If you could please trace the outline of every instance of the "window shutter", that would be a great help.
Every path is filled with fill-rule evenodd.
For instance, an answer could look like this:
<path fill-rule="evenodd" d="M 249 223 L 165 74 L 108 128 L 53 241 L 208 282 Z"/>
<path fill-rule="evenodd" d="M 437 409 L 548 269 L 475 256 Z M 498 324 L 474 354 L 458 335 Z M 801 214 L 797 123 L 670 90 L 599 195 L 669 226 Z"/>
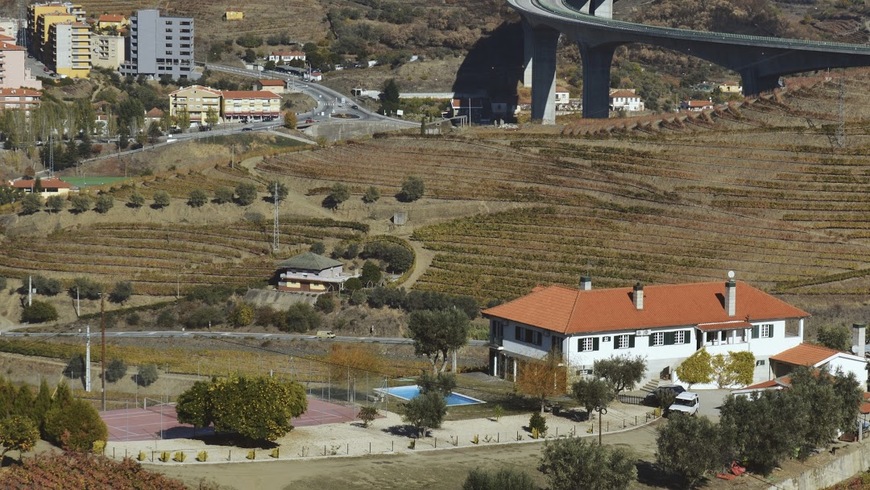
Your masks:
<path fill-rule="evenodd" d="M 775 336 L 775 324 L 770 324 L 770 330 L 769 328 L 770 338 L 774 338 Z"/>
<path fill-rule="evenodd" d="M 691 343 L 692 339 L 692 330 L 685 330 L 684 333 L 684 339 L 685 343 Z"/>
<path fill-rule="evenodd" d="M 594 337 L 593 340 L 593 351 L 598 351 L 599 349 L 599 339 L 598 337 Z"/>
<path fill-rule="evenodd" d="M 635 335 L 629 335 L 629 348 L 634 348 L 635 346 Z"/>
<path fill-rule="evenodd" d="M 753 339 L 755 339 L 759 338 L 759 326 L 757 325 L 753 325 L 752 328 L 752 333 L 751 335 Z"/>
<path fill-rule="evenodd" d="M 649 336 L 648 335 L 649 343 L 648 345 L 651 347 L 655 345 L 654 342 L 654 334 Z"/>
<path fill-rule="evenodd" d="M 522 339 L 522 328 L 520 327 L 515 327 L 515 340 L 517 340 L 521 341 Z"/>
<path fill-rule="evenodd" d="M 578 352 L 582 352 L 583 350 L 583 339 L 579 337 L 577 345 L 578 346 L 577 349 Z"/>
<path fill-rule="evenodd" d="M 664 344 L 667 345 L 674 345 L 676 342 L 676 332 L 665 332 L 664 335 Z"/>

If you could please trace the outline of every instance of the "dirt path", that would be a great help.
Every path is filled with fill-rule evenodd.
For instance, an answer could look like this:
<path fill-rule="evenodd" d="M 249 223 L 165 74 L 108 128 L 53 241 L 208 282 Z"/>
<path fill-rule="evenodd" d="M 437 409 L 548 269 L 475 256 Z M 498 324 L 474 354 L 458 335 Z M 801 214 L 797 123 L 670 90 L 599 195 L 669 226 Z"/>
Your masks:
<path fill-rule="evenodd" d="M 402 285 L 407 289 L 411 289 L 418 279 L 427 271 L 433 260 L 436 254 L 435 252 L 424 248 L 422 243 L 409 240 L 409 242 L 414 250 L 416 259 L 415 262 L 414 270 Z"/>
<path fill-rule="evenodd" d="M 543 444 L 528 444 L 500 445 L 465 449 L 455 449 L 350 458 L 328 458 L 243 464 L 229 464 L 170 466 L 148 466 L 169 476 L 181 479 L 191 486 L 202 480 L 211 480 L 233 488 L 281 489 L 292 488 L 347 489 L 356 488 L 402 489 L 417 488 L 457 489 L 461 487 L 469 471 L 475 468 L 492 469 L 506 468 L 521 469 L 533 477 L 538 485 L 544 487 L 546 482 L 542 474 L 536 470 Z M 655 450 L 655 430 L 651 426 L 636 430 L 604 437 L 604 443 L 629 448 L 639 459 L 652 460 Z M 649 488 L 639 483 L 635 488 Z"/>

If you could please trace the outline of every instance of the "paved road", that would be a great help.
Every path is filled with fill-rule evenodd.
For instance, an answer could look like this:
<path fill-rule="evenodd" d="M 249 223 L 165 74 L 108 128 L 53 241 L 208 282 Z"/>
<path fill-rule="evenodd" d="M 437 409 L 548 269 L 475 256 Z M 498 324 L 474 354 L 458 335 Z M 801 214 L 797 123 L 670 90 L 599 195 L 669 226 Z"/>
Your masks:
<path fill-rule="evenodd" d="M 319 338 L 315 335 L 301 334 L 289 334 L 245 332 L 197 331 L 191 332 L 183 329 L 172 331 L 106 331 L 106 338 L 166 338 L 185 339 L 208 338 L 233 338 L 266 340 L 270 339 L 287 340 L 316 340 L 326 342 L 346 342 L 396 344 L 413 344 L 413 340 L 408 338 L 336 336 L 332 339 Z M 86 332 L 30 332 L 26 330 L 26 326 L 19 325 L 16 330 L 10 330 L 0 333 L 4 337 L 32 338 L 75 337 L 86 337 Z M 471 340 L 468 345 L 475 346 L 482 346 L 487 345 L 488 341 L 478 340 Z M 92 339 L 100 336 L 100 329 L 96 328 L 91 331 Z"/>

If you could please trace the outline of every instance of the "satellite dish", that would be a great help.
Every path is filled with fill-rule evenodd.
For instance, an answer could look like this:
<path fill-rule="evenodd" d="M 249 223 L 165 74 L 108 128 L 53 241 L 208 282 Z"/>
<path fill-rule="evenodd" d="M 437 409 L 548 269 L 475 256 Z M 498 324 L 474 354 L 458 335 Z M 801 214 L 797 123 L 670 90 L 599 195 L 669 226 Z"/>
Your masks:
<path fill-rule="evenodd" d="M 727 273 L 729 279 L 734 279 L 735 275 L 735 272 L 732 270 Z"/>

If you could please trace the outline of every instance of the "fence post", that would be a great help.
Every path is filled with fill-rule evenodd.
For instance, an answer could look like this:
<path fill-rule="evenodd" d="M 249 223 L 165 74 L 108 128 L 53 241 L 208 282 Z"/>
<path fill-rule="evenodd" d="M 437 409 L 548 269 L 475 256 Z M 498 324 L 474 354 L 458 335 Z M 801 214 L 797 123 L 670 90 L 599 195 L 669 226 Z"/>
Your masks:
<path fill-rule="evenodd" d="M 373 443 L 369 442 L 369 454 L 372 454 L 372 444 Z"/>
<path fill-rule="evenodd" d="M 394 441 L 391 441 L 391 452 L 394 452 Z"/>
<path fill-rule="evenodd" d="M 635 414 L 635 424 L 633 425 L 637 426 L 638 424 L 637 414 L 636 416 Z"/>
<path fill-rule="evenodd" d="M 231 448 L 228 452 L 228 461 L 231 461 Z"/>
<path fill-rule="evenodd" d="M 434 439 L 434 448 L 437 449 L 437 437 L 432 438 Z"/>
<path fill-rule="evenodd" d="M 349 455 L 349 442 L 346 446 L 346 454 Z"/>

